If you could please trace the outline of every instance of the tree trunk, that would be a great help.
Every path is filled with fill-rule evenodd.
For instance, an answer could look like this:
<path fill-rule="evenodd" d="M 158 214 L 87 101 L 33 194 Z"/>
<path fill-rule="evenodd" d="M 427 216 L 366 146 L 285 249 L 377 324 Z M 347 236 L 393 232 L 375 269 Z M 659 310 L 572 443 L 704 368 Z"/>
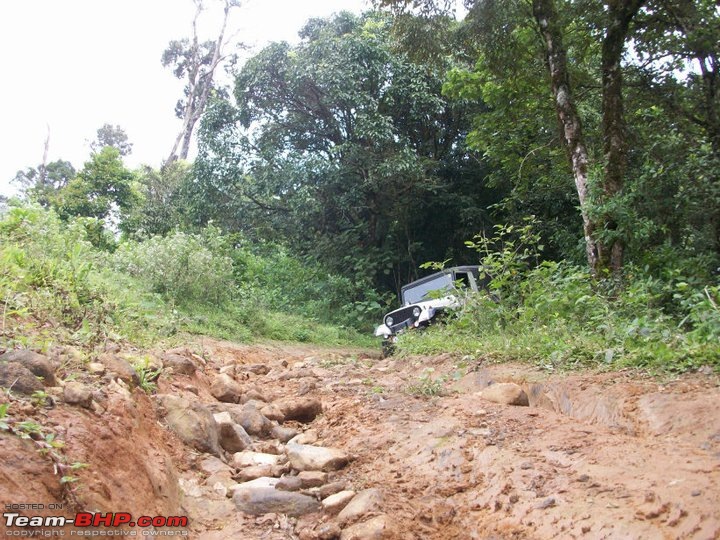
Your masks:
<path fill-rule="evenodd" d="M 196 0 L 197 8 L 192 24 L 193 30 L 192 43 L 197 55 L 193 59 L 193 64 L 188 70 L 188 90 L 187 101 L 183 114 L 183 124 L 170 153 L 167 163 L 171 163 L 178 159 L 187 159 L 188 154 L 194 128 L 205 109 L 213 84 L 214 72 L 223 60 L 222 53 L 230 8 L 240 5 L 234 0 L 225 0 L 224 16 L 220 32 L 215 42 L 213 57 L 206 70 L 202 70 L 202 61 L 197 33 L 197 21 L 203 9 L 202 0 Z"/>
<path fill-rule="evenodd" d="M 551 86 L 558 118 L 563 135 L 563 141 L 569 157 L 580 204 L 587 259 L 591 271 L 596 275 L 600 271 L 597 243 L 593 236 L 596 226 L 591 219 L 589 213 L 588 170 L 588 153 L 583 133 L 581 120 L 577 112 L 570 87 L 566 52 L 562 40 L 562 34 L 557 19 L 557 14 L 553 0 L 533 0 L 533 15 L 537 23 L 545 45 L 547 64 L 551 80 Z"/>
<path fill-rule="evenodd" d="M 608 5 L 609 24 L 602 45 L 601 63 L 602 81 L 602 120 L 604 159 L 604 174 L 602 190 L 603 202 L 607 202 L 618 195 L 622 191 L 627 165 L 627 139 L 622 90 L 623 80 L 621 62 L 630 23 L 646 0 L 609 0 Z M 622 239 L 616 236 L 607 241 L 598 243 L 599 268 L 609 269 L 614 273 L 620 272 L 623 264 L 624 244 Z M 617 230 L 618 224 L 612 215 L 605 215 L 603 226 L 612 233 Z"/>

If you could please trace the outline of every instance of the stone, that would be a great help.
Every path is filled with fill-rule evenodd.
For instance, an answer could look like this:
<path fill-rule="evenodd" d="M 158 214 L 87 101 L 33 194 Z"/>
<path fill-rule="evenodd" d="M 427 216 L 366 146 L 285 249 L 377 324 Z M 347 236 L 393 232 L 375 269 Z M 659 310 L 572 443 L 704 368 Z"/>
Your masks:
<path fill-rule="evenodd" d="M 257 452 L 247 451 L 234 453 L 232 461 L 233 465 L 238 468 L 243 467 L 269 465 L 270 467 L 281 464 L 282 456 Z"/>
<path fill-rule="evenodd" d="M 65 383 L 63 390 L 63 401 L 68 404 L 73 405 L 78 405 L 85 408 L 90 409 L 93 397 L 92 389 L 86 385 L 76 381 L 70 381 Z"/>
<path fill-rule="evenodd" d="M 279 490 L 267 487 L 259 487 L 255 488 L 236 488 L 232 497 L 237 509 L 247 514 L 254 515 L 260 515 L 270 513 L 278 513 L 293 516 L 298 516 L 320 511 L 321 507 L 319 502 L 313 498 L 299 493 Z"/>
<path fill-rule="evenodd" d="M 364 515 L 379 509 L 382 499 L 382 494 L 377 488 L 369 488 L 358 493 L 338 515 L 338 520 L 342 525 L 356 521 Z"/>
<path fill-rule="evenodd" d="M 305 379 L 300 382 L 300 384 L 296 393 L 299 396 L 303 396 L 316 389 L 317 385 L 313 379 Z"/>
<path fill-rule="evenodd" d="M 236 491 L 246 489 L 271 488 L 275 487 L 279 481 L 279 478 L 268 477 L 258 477 L 258 478 L 248 481 L 241 483 L 236 484 L 229 488 L 233 495 Z"/>
<path fill-rule="evenodd" d="M 340 540 L 381 540 L 397 538 L 397 532 L 390 519 L 387 515 L 382 514 L 360 523 L 354 525 L 343 530 L 340 536 Z"/>
<path fill-rule="evenodd" d="M 254 442 L 252 450 L 258 452 L 259 452 L 277 455 L 284 455 L 284 446 L 280 444 L 274 440 L 268 440 L 266 441 L 258 441 Z"/>
<path fill-rule="evenodd" d="M 91 374 L 101 376 L 105 374 L 106 370 L 105 365 L 99 362 L 91 362 L 87 364 L 87 369 Z"/>
<path fill-rule="evenodd" d="M 54 368 L 50 360 L 44 355 L 40 354 L 28 349 L 13 350 L 0 355 L 0 362 L 6 361 L 20 364 L 36 376 L 42 378 L 43 385 L 49 387 L 56 386 L 57 383 L 54 372 Z"/>
<path fill-rule="evenodd" d="M 162 357 L 163 368 L 171 368 L 175 374 L 193 375 L 197 368 L 194 362 L 186 356 L 174 353 L 165 353 Z"/>
<path fill-rule="evenodd" d="M 280 490 L 287 491 L 298 491 L 303 488 L 303 484 L 301 479 L 296 476 L 285 476 L 279 479 L 281 480 L 276 484 L 275 488 Z"/>
<path fill-rule="evenodd" d="M 296 398 L 288 398 L 274 402 L 278 407 L 284 416 L 285 421 L 293 420 L 303 423 L 311 423 L 317 416 L 322 413 L 322 405 L 320 401 L 313 398 L 300 397 Z"/>
<path fill-rule="evenodd" d="M 337 540 L 341 534 L 341 530 L 338 524 L 333 522 L 329 522 L 323 524 L 318 527 L 316 532 L 318 540 Z"/>
<path fill-rule="evenodd" d="M 243 403 L 248 401 L 253 400 L 265 403 L 270 400 L 256 388 L 249 388 L 246 392 L 243 397 Z"/>
<path fill-rule="evenodd" d="M 249 435 L 254 436 L 264 436 L 270 433 L 273 425 L 268 419 L 261 414 L 253 402 L 242 405 L 230 403 L 220 403 L 216 402 L 207 404 L 207 407 L 214 412 L 228 412 L 234 422 L 242 426 Z"/>
<path fill-rule="evenodd" d="M 139 378 L 137 373 L 129 362 L 113 353 L 106 353 L 99 356 L 98 361 L 104 365 L 107 369 L 109 371 L 122 381 L 129 385 L 139 385 Z"/>
<path fill-rule="evenodd" d="M 287 443 L 291 439 L 297 435 L 297 431 L 293 428 L 278 425 L 274 425 L 270 431 L 270 436 L 278 440 L 282 443 Z"/>
<path fill-rule="evenodd" d="M 489 386 L 477 394 L 480 397 L 489 401 L 508 405 L 525 406 L 529 406 L 529 401 L 526 392 L 518 385 L 514 383 L 496 383 Z"/>
<path fill-rule="evenodd" d="M 279 477 L 285 472 L 287 472 L 287 468 L 280 465 L 251 465 L 253 466 L 241 468 L 235 475 L 235 479 L 241 482 L 247 482 L 261 478 L 268 478 Z"/>
<path fill-rule="evenodd" d="M 342 480 L 323 485 L 319 488 L 318 492 L 318 496 L 322 499 L 326 498 L 333 495 L 346 490 L 347 486 L 346 482 Z"/>
<path fill-rule="evenodd" d="M 161 394 L 156 397 L 167 413 L 165 418 L 170 428 L 184 442 L 200 451 L 220 456 L 221 452 L 218 435 L 219 430 L 212 414 L 208 409 L 197 403 L 192 403 L 182 398 L 173 395 Z"/>
<path fill-rule="evenodd" d="M 296 476 L 301 480 L 303 489 L 323 486 L 327 481 L 328 476 L 327 473 L 320 471 L 302 471 Z"/>
<path fill-rule="evenodd" d="M 209 392 L 219 401 L 229 403 L 240 403 L 242 396 L 242 387 L 230 375 L 224 374 L 215 375 Z"/>
<path fill-rule="evenodd" d="M 234 422 L 232 418 L 228 412 L 222 412 L 213 415 L 218 428 L 219 443 L 222 448 L 231 453 L 239 452 L 244 450 L 252 444 L 252 440 L 242 426 Z"/>
<path fill-rule="evenodd" d="M 328 471 L 333 471 L 338 470 L 345 466 L 349 461 L 349 456 L 342 450 L 309 445 L 305 445 L 288 443 L 286 447 L 286 452 L 292 468 L 299 471 L 315 470 Z"/>
<path fill-rule="evenodd" d="M 299 434 L 291 439 L 288 443 L 301 444 L 313 444 L 318 441 L 318 437 L 317 433 L 313 428 Z"/>
<path fill-rule="evenodd" d="M 43 390 L 43 384 L 31 371 L 20 364 L 13 362 L 8 363 L 0 362 L 0 387 L 9 389 L 13 392 L 17 392 L 23 394 L 31 394 L 37 391 Z"/>
<path fill-rule="evenodd" d="M 220 459 L 214 456 L 209 456 L 199 462 L 198 466 L 199 470 L 209 476 L 213 475 L 217 473 L 232 472 L 232 468 L 230 467 Z"/>
<path fill-rule="evenodd" d="M 322 503 L 323 509 L 330 514 L 337 514 L 353 499 L 356 493 L 351 490 L 344 490 L 322 499 Z"/>
<path fill-rule="evenodd" d="M 267 418 L 272 421 L 284 422 L 285 416 L 277 405 L 273 404 L 268 404 L 263 406 L 260 410 L 261 414 Z"/>
<path fill-rule="evenodd" d="M 240 365 L 237 365 L 236 368 L 239 371 L 249 372 L 258 375 L 266 375 L 271 371 L 270 367 L 264 364 L 244 364 Z"/>

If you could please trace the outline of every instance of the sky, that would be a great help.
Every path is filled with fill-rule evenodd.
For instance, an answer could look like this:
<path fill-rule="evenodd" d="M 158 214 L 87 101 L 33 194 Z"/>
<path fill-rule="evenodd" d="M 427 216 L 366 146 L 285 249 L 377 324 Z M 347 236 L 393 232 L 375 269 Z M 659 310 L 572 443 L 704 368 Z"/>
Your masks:
<path fill-rule="evenodd" d="M 133 146 L 133 153 L 124 160 L 131 169 L 143 163 L 157 167 L 168 154 L 181 124 L 174 114 L 175 104 L 182 94 L 183 82 L 173 77 L 170 69 L 162 67 L 160 58 L 169 41 L 190 36 L 194 6 L 190 0 L 1 0 L 0 5 L 0 68 L 3 72 L 0 99 L 3 109 L 0 131 L 0 194 L 11 195 L 16 191 L 10 182 L 18 170 L 39 165 L 42 161 L 44 145 L 49 132 L 48 162 L 64 158 L 79 170 L 90 155 L 89 142 L 95 138 L 97 129 L 106 123 L 122 126 Z M 297 32 L 308 18 L 328 15 L 344 9 L 358 13 L 369 8 L 368 0 L 244 0 L 243 6 L 235 10 L 229 24 L 230 33 L 251 47 L 247 55 L 273 41 L 297 41 Z M 200 37 L 212 38 L 219 22 L 217 9 L 203 14 L 199 29 Z M 204 0 L 208 6 L 221 6 L 220 0 Z"/>

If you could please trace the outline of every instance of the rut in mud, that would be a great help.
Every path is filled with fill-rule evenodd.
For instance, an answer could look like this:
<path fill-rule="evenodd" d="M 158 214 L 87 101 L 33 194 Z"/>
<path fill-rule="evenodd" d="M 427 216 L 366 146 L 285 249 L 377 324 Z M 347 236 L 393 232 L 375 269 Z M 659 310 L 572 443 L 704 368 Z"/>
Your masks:
<path fill-rule="evenodd" d="M 92 391 L 92 401 L 69 403 L 67 388 L 48 388 L 56 406 L 42 408 L 16 396 L 9 405 L 15 420 L 31 419 L 66 442 L 62 452 L 72 461 L 91 464 L 76 473 L 78 480 L 71 493 L 83 510 L 151 515 L 189 515 L 188 537 L 206 539 L 243 538 L 481 538 L 716 538 L 720 536 L 720 420 L 716 405 L 720 392 L 716 375 L 700 374 L 663 382 L 629 373 L 550 375 L 522 365 L 484 366 L 482 362 L 448 356 L 388 360 L 367 352 L 280 346 L 241 346 L 209 339 L 169 353 L 157 353 L 166 366 L 154 397 L 116 379 L 111 357 L 77 378 Z M 0 495 L 1 503 L 62 502 L 71 516 L 67 487 L 60 486 L 51 461 L 39 453 L 33 441 L 5 434 L 1 436 Z M 259 476 L 292 494 L 292 505 L 309 504 L 304 509 L 253 515 L 252 496 L 237 485 Z M 343 459 L 319 471 L 297 472 L 305 466 L 286 460 L 294 441 L 336 450 Z M 221 421 L 223 413 L 248 424 L 232 453 L 211 418 Z M 501 389 L 506 381 L 508 391 L 523 390 L 529 406 L 509 405 L 488 400 L 488 389 Z M 236 418 L 250 405 L 258 416 Z M 246 462 L 249 458 L 270 460 L 264 464 Z M 176 418 L 193 420 L 179 428 Z"/>

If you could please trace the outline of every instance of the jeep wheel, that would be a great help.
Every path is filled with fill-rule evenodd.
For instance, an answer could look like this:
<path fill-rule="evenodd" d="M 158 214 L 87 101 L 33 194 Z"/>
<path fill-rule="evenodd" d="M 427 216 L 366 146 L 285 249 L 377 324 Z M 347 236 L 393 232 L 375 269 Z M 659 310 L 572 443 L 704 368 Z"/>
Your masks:
<path fill-rule="evenodd" d="M 393 355 L 395 351 L 395 344 L 391 339 L 386 339 L 382 341 L 382 357 L 385 358 L 389 357 Z"/>

